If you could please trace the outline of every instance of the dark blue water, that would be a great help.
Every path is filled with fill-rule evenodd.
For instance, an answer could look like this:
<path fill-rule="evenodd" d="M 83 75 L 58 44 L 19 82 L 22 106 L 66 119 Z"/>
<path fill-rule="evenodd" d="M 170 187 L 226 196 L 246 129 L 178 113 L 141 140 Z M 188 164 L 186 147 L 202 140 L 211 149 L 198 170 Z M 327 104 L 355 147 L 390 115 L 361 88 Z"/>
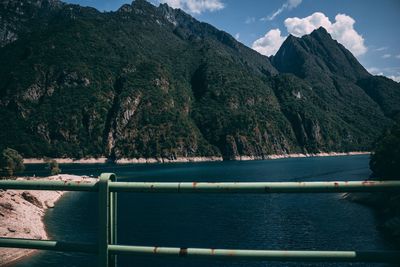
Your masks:
<path fill-rule="evenodd" d="M 118 226 L 119 231 L 118 240 L 120 244 L 159 246 L 212 248 L 310 250 L 377 250 L 394 249 L 382 237 L 376 227 L 377 223 L 373 211 L 365 207 L 342 199 L 341 194 L 295 194 L 243 195 L 143 194 L 119 193 Z M 97 175 L 104 171 L 116 173 L 120 181 L 195 181 L 202 182 L 215 181 L 305 181 L 328 180 L 362 180 L 369 177 L 368 156 L 345 157 L 307 158 L 265 161 L 201 163 L 156 165 L 62 165 L 63 172 L 76 174 Z M 47 212 L 45 220 L 51 239 L 70 241 L 95 242 L 97 230 L 97 195 L 93 193 L 68 193 L 60 200 L 55 208 Z M 119 256 L 119 266 L 187 266 L 191 267 L 204 266 L 387 266 L 379 264 L 315 264 L 250 262 L 242 261 L 210 261 L 206 259 L 142 257 Z M 96 257 L 87 255 L 55 252 L 41 252 L 20 262 L 15 266 L 96 266 Z M 42 165 L 28 166 L 27 174 L 46 175 Z"/>

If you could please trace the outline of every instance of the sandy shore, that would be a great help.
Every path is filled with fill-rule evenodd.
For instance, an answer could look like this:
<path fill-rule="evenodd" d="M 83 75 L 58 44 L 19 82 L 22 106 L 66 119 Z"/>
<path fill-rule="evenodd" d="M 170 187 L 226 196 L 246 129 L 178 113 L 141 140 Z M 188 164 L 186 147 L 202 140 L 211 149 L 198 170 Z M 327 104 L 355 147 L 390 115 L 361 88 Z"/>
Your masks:
<path fill-rule="evenodd" d="M 355 151 L 353 152 L 326 152 L 305 154 L 301 153 L 285 154 L 276 154 L 268 155 L 264 157 L 252 156 L 238 156 L 233 159 L 239 161 L 256 160 L 269 160 L 287 158 L 323 157 L 340 156 L 362 155 L 366 155 L 372 152 L 360 151 Z M 116 164 L 140 164 L 163 163 L 174 163 L 197 162 L 206 162 L 221 161 L 224 159 L 219 156 L 214 156 L 212 157 L 179 157 L 175 159 L 157 158 L 122 158 L 115 161 Z M 100 164 L 105 163 L 109 160 L 105 157 L 98 158 L 86 158 L 82 159 L 62 158 L 55 158 L 56 161 L 61 164 L 68 164 L 72 163 L 81 164 Z M 41 158 L 28 158 L 24 159 L 24 164 L 41 164 L 46 163 L 46 160 Z"/>
<path fill-rule="evenodd" d="M 46 210 L 54 207 L 56 201 L 66 192 L 60 191 L 45 191 L 23 190 L 8 190 L 4 191 L 0 190 L 0 236 L 4 237 L 17 238 L 40 239 L 48 239 L 43 220 Z M 4 266 L 23 257 L 35 252 L 35 250 L 4 248 L 0 248 L 0 266 Z M 86 181 L 93 180 L 93 178 L 62 174 L 62 175 L 51 176 L 43 179 L 69 181 Z M 17 178 L 24 179 L 37 180 L 37 178 Z"/>

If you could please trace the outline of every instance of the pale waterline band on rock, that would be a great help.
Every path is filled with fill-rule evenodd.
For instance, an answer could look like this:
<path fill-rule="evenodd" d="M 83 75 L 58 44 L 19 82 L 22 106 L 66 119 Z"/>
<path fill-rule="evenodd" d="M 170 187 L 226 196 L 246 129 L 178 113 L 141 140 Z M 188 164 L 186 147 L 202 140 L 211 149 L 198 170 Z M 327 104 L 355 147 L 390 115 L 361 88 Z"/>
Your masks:
<path fill-rule="evenodd" d="M 311 153 L 307 153 L 277 154 L 267 155 L 263 157 L 259 156 L 237 156 L 232 160 L 238 161 L 261 160 L 268 160 L 288 158 L 322 157 L 341 156 L 364 155 L 368 155 L 372 152 L 364 151 L 353 151 L 351 152 L 329 152 Z M 174 159 L 160 158 L 123 158 L 115 160 L 115 164 L 138 164 L 161 163 L 179 163 L 200 162 L 204 162 L 223 161 L 223 158 L 219 156 L 214 156 L 212 157 L 178 157 Z M 81 159 L 65 158 L 54 158 L 58 163 L 63 164 L 103 164 L 109 161 L 106 157 L 101 157 L 97 158 L 85 158 Z M 47 159 L 39 158 L 24 158 L 24 164 L 45 164 Z"/>

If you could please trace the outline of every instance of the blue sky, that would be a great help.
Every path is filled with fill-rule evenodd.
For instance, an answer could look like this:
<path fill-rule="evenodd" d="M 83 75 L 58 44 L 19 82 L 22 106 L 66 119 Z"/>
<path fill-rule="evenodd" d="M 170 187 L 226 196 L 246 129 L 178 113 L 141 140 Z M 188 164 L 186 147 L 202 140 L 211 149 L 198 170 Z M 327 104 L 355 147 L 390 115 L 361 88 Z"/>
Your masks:
<path fill-rule="evenodd" d="M 199 20 L 209 23 L 229 33 L 246 45 L 266 55 L 273 55 L 290 32 L 296 36 L 301 36 L 323 25 L 333 37 L 355 54 L 361 63 L 373 74 L 385 75 L 400 82 L 400 0 L 325 0 L 321 1 L 311 0 L 251 0 L 247 1 L 237 0 L 149 0 L 156 5 L 163 1 L 174 7 L 183 9 Z M 101 11 L 116 10 L 123 4 L 132 2 L 128 0 L 66 0 L 66 2 L 94 7 Z"/>

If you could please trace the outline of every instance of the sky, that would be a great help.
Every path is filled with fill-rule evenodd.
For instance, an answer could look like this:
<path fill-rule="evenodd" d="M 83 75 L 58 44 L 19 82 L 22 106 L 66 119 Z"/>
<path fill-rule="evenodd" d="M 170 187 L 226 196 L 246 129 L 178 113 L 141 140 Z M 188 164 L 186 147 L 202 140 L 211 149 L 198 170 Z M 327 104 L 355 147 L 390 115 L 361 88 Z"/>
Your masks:
<path fill-rule="evenodd" d="M 400 0 L 394 0 L 293 0 L 166 0 L 148 0 L 157 7 L 160 3 L 166 3 L 175 8 L 180 8 L 187 12 L 197 19 L 211 24 L 216 27 L 229 33 L 244 44 L 267 56 L 274 55 L 289 34 L 300 37 L 321 26 L 325 27 L 332 37 L 351 51 L 368 71 L 375 75 L 384 75 L 400 83 Z M 121 5 L 133 2 L 130 0 L 66 0 L 65 2 L 94 7 L 100 11 L 108 11 L 117 10 Z"/>

